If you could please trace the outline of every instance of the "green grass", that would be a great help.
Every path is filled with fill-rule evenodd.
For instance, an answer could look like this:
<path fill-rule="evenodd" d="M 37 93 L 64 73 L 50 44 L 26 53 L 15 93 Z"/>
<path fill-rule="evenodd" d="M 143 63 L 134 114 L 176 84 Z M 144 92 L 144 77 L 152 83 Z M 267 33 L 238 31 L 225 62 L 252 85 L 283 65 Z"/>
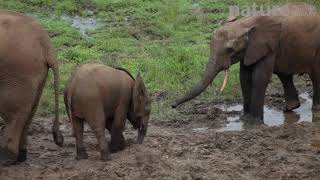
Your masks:
<path fill-rule="evenodd" d="M 154 113 L 160 112 L 159 108 L 164 108 L 169 111 L 168 102 L 179 95 L 186 91 L 200 79 L 208 58 L 210 38 L 214 29 L 218 28 L 228 15 L 228 6 L 233 5 L 239 5 L 244 7 L 253 3 L 249 0 L 193 0 L 172 0 L 0 0 L 0 8 L 9 9 L 31 14 L 48 30 L 57 53 L 60 64 L 61 82 L 59 91 L 62 95 L 65 83 L 74 67 L 79 64 L 91 62 L 97 62 L 109 65 L 125 67 L 134 74 L 141 72 L 149 90 L 155 94 L 165 92 L 166 96 L 163 101 L 155 103 Z M 208 89 L 199 99 L 207 101 L 214 100 L 231 100 L 240 98 L 240 85 L 238 76 L 239 65 L 232 66 L 228 85 L 224 93 L 219 94 L 218 90 L 222 82 L 222 75 L 218 76 L 213 83 L 213 87 Z M 71 26 L 71 24 L 59 18 L 62 14 L 76 15 L 98 19 L 104 22 L 104 26 L 93 31 L 86 37 L 80 35 L 79 30 Z M 40 111 L 51 115 L 53 108 L 52 76 L 50 73 L 47 85 L 41 100 Z M 293 1 L 283 0 L 255 0 L 258 5 L 282 4 Z M 320 7 L 320 2 L 316 0 L 305 0 L 308 2 Z M 64 109 L 62 97 L 60 97 L 61 111 Z"/>

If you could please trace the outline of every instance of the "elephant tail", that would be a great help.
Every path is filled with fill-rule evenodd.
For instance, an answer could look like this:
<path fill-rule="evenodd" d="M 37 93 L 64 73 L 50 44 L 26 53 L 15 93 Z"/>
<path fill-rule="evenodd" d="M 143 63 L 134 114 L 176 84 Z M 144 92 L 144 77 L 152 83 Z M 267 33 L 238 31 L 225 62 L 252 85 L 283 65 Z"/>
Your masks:
<path fill-rule="evenodd" d="M 47 43 L 42 43 L 44 47 L 46 50 L 45 54 L 48 67 L 52 69 L 54 78 L 53 87 L 54 85 L 55 111 L 55 117 L 53 121 L 52 131 L 54 140 L 57 145 L 59 146 L 63 146 L 63 142 L 64 140 L 61 132 L 59 128 L 60 124 L 59 119 L 59 76 L 59 66 L 55 56 L 55 53 L 52 47 L 50 42 L 48 42 L 44 41 Z M 47 41 L 49 41 L 49 36 L 48 39 Z"/>
<path fill-rule="evenodd" d="M 71 95 L 73 84 L 72 86 L 73 82 L 74 77 L 75 79 L 74 75 L 76 74 L 77 69 L 75 69 L 71 75 L 65 87 L 64 92 L 64 101 L 67 113 L 69 120 L 69 121 L 73 120 L 71 119 L 72 111 L 71 113 L 72 105 L 72 93 Z"/>
<path fill-rule="evenodd" d="M 71 95 L 69 95 L 69 91 L 70 83 L 71 79 L 69 79 L 69 81 L 66 86 L 64 92 L 64 102 L 66 110 L 69 120 L 70 122 L 71 120 Z"/>

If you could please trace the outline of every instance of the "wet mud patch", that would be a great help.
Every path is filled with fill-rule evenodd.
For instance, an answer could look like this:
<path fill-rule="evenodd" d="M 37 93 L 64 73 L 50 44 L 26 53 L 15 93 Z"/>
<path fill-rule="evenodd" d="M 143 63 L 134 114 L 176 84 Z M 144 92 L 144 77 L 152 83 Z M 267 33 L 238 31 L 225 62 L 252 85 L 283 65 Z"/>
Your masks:
<path fill-rule="evenodd" d="M 240 131 L 217 132 L 214 128 L 200 129 L 195 128 L 197 121 L 187 124 L 182 124 L 178 127 L 159 124 L 151 121 L 147 136 L 143 145 L 134 144 L 137 134 L 128 124 L 124 134 L 127 142 L 126 149 L 112 155 L 112 161 L 101 162 L 95 137 L 87 126 L 85 130 L 85 143 L 89 156 L 89 160 L 75 161 L 75 142 L 69 122 L 64 122 L 63 130 L 65 138 L 65 147 L 59 147 L 54 144 L 50 132 L 50 119 L 42 118 L 36 118 L 32 126 L 29 138 L 29 152 L 27 161 L 11 167 L 0 167 L 0 179 L 76 179 L 108 178 L 113 179 L 162 179 L 169 178 L 188 179 L 237 178 L 251 179 L 286 178 L 315 178 L 320 176 L 320 138 L 319 134 L 320 125 L 315 127 L 315 123 L 306 122 L 289 124 L 276 127 L 261 126 Z M 203 127 L 206 123 L 200 121 L 198 127 Z"/>
<path fill-rule="evenodd" d="M 240 116 L 242 108 L 237 101 L 232 103 L 230 107 L 212 102 L 213 103 L 196 103 L 190 108 L 179 108 L 177 118 L 159 120 L 151 119 L 146 139 L 142 145 L 135 144 L 137 133 L 128 123 L 124 133 L 127 147 L 122 151 L 112 154 L 112 160 L 105 162 L 99 161 L 100 157 L 95 136 L 87 126 L 85 130 L 85 144 L 90 159 L 79 161 L 75 160 L 75 140 L 72 134 L 72 128 L 70 123 L 65 117 L 62 128 L 65 139 L 65 147 L 59 147 L 54 144 L 51 133 L 51 118 L 37 117 L 31 125 L 29 136 L 28 157 L 27 161 L 11 167 L 0 167 L 0 179 L 129 179 L 247 179 L 318 179 L 320 175 L 320 121 L 314 120 L 305 122 L 281 123 L 283 125 L 271 126 L 264 125 L 242 129 L 241 131 L 229 130 L 218 131 L 230 122 L 228 118 Z M 281 102 L 274 104 L 268 100 L 271 94 L 282 94 L 280 87 L 275 90 L 269 89 L 266 105 L 274 111 L 281 112 Z M 108 142 L 111 137 L 107 132 Z M 303 103 L 309 103 L 307 98 Z M 306 108 L 311 112 L 307 105 Z"/>

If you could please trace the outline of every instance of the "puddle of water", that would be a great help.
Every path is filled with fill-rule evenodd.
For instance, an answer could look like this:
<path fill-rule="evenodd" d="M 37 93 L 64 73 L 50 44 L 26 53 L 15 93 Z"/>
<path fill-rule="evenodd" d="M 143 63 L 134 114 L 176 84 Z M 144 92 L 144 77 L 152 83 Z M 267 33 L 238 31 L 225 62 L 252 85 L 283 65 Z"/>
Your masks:
<path fill-rule="evenodd" d="M 304 99 L 305 99 L 305 101 L 299 108 L 294 111 L 301 116 L 300 117 L 300 118 L 298 122 L 309 121 L 307 122 L 312 122 L 314 117 L 312 116 L 314 115 L 311 110 L 312 108 L 312 100 L 309 96 L 308 93 L 302 93 L 304 94 L 300 94 L 300 97 Z"/>
<path fill-rule="evenodd" d="M 72 26 L 78 29 L 79 29 L 80 34 L 84 36 L 87 36 L 87 32 L 90 31 L 94 30 L 105 25 L 105 23 L 97 20 L 93 18 L 85 18 L 77 16 L 62 15 L 61 18 L 61 19 L 66 21 L 70 23 L 71 23 Z"/>
<path fill-rule="evenodd" d="M 204 127 L 200 128 L 194 128 L 193 131 L 198 133 L 202 133 L 206 132 L 209 128 L 207 127 Z"/>
<path fill-rule="evenodd" d="M 218 132 L 229 131 L 239 131 L 243 129 L 242 126 L 243 128 L 243 121 L 242 123 L 239 119 L 239 117 L 229 117 L 227 118 L 228 124 L 226 124 L 226 126 L 218 130 Z"/>
<path fill-rule="evenodd" d="M 230 112 L 233 111 L 242 111 L 243 107 L 243 106 L 239 104 L 228 106 L 221 104 L 222 105 L 217 105 L 216 107 L 224 111 Z"/>
<path fill-rule="evenodd" d="M 281 111 L 276 110 L 267 106 L 264 106 L 264 123 L 269 126 L 277 126 L 287 123 L 285 124 L 304 122 L 312 122 L 315 115 L 314 116 L 311 110 L 312 106 L 312 101 L 308 94 L 307 93 L 303 93 L 299 96 L 305 100 L 298 109 L 297 109 L 292 112 L 288 112 L 284 113 Z M 222 128 L 218 130 L 218 132 L 229 131 L 239 131 L 243 129 L 243 122 L 239 121 L 239 117 L 233 117 L 228 117 L 227 119 L 228 123 Z M 238 104 L 230 106 L 218 105 L 217 108 L 221 109 L 221 110 L 229 112 L 234 111 L 242 111 L 242 105 Z"/>
<path fill-rule="evenodd" d="M 82 17 L 75 15 L 77 16 L 73 16 L 64 14 L 59 17 L 56 16 L 53 12 L 49 12 L 49 16 L 53 18 L 59 18 L 67 22 L 71 23 L 71 26 L 76 28 L 79 29 L 80 34 L 84 36 L 88 36 L 88 31 L 92 31 L 96 29 L 104 26 L 108 24 L 107 23 L 106 21 L 102 21 L 92 18 Z M 36 19 L 40 19 L 42 15 L 30 13 L 28 15 Z M 88 14 L 92 14 L 92 12 L 88 11 Z"/>

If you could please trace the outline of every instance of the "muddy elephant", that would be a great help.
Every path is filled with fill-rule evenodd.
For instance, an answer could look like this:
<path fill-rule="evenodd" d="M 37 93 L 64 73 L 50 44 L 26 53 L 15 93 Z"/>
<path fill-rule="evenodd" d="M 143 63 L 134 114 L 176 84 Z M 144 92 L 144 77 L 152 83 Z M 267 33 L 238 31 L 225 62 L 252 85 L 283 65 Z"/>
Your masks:
<path fill-rule="evenodd" d="M 222 89 L 226 86 L 227 72 L 231 65 L 240 62 L 240 78 L 243 100 L 243 108 L 244 112 L 240 119 L 255 123 L 263 123 L 263 111 L 264 99 L 267 86 L 273 73 L 279 77 L 283 85 L 286 103 L 284 109 L 286 111 L 292 110 L 300 106 L 298 94 L 293 82 L 293 74 L 299 74 L 308 73 L 312 79 L 314 92 L 313 101 L 313 110 L 320 110 L 320 56 L 319 52 L 320 44 L 320 17 L 311 6 L 301 6 L 301 4 L 290 4 L 280 8 L 279 12 L 287 12 L 291 8 L 300 8 L 299 14 L 294 15 L 292 10 L 290 15 L 284 14 L 279 14 L 266 16 L 260 15 L 242 18 L 225 24 L 214 33 L 211 43 L 209 61 L 207 64 L 202 80 L 190 90 L 187 94 L 176 100 L 170 105 L 174 108 L 181 104 L 194 98 L 204 91 L 220 71 L 225 71 L 226 74 Z M 302 11 L 306 11 L 305 15 L 300 15 Z"/>
<path fill-rule="evenodd" d="M 27 154 L 27 136 L 28 128 L 35 113 L 48 75 L 48 70 L 50 67 L 53 71 L 54 79 L 55 101 L 55 116 L 52 129 L 55 143 L 61 147 L 63 143 L 63 137 L 59 129 L 58 94 L 58 87 L 59 79 L 58 64 L 47 31 L 42 28 L 42 26 L 30 17 L 26 15 L 10 11 L 0 10 L 0 70 L 0 114 L 4 121 L 4 128 L 0 133 L 0 163 L 7 165 L 15 163 L 17 161 L 25 161 Z"/>
<path fill-rule="evenodd" d="M 71 76 L 66 86 L 64 94 L 65 105 L 70 119 L 73 125 L 76 142 L 76 146 L 77 154 L 76 159 L 84 159 L 88 158 L 83 142 L 83 131 L 84 121 L 87 122 L 95 134 L 99 144 L 101 156 L 101 160 L 106 160 L 110 159 L 110 153 L 105 134 L 105 128 L 109 131 L 111 135 L 110 147 L 112 152 L 124 149 L 125 141 L 122 133 L 125 127 L 126 119 L 128 119 L 135 129 L 138 129 L 138 135 L 137 142 L 141 145 L 147 132 L 149 116 L 151 109 L 151 100 L 143 81 L 139 74 L 135 80 L 130 73 L 124 69 L 120 68 L 114 68 L 99 64 L 85 64 L 76 69 Z"/>

